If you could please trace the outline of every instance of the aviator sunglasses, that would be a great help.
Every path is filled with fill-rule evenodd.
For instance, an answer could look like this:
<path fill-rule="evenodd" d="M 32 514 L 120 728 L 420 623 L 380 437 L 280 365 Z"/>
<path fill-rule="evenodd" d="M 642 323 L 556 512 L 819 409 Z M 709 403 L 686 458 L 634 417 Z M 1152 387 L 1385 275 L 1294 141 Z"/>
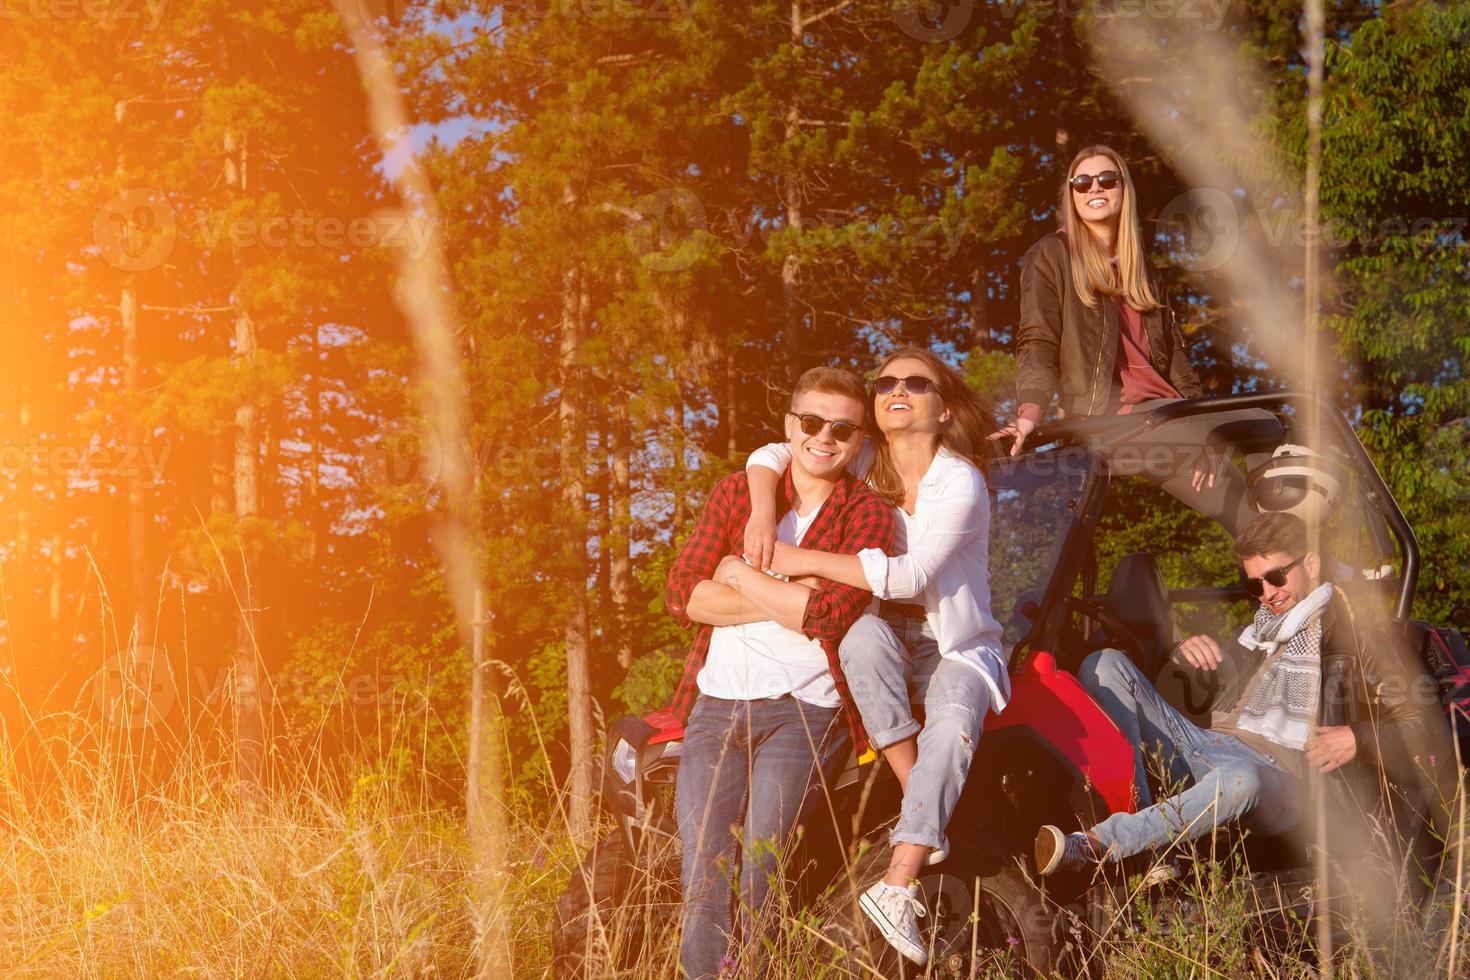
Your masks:
<path fill-rule="evenodd" d="M 1245 588 L 1249 594 L 1258 598 L 1264 594 L 1264 582 L 1276 588 L 1281 588 L 1285 585 L 1289 572 L 1305 558 L 1305 553 L 1285 566 L 1267 571 L 1259 578 L 1245 578 Z"/>
<path fill-rule="evenodd" d="M 1107 170 L 1095 175 L 1081 174 L 1071 177 L 1068 183 L 1075 192 L 1082 193 L 1089 191 L 1095 179 L 1100 190 L 1110 190 L 1118 186 L 1121 181 L 1121 176 L 1116 170 Z"/>
<path fill-rule="evenodd" d="M 893 392 L 899 382 L 903 383 L 907 392 L 914 395 L 923 395 L 937 388 L 937 384 L 929 378 L 922 376 L 910 376 L 902 378 L 884 375 L 877 378 L 874 383 L 874 392 L 879 395 L 887 395 Z"/>
<path fill-rule="evenodd" d="M 789 412 L 787 414 L 797 418 L 802 432 L 809 436 L 815 436 L 822 432 L 825 427 L 830 424 L 834 440 L 846 443 L 860 429 L 859 425 L 847 421 L 831 420 L 812 414 Z"/>

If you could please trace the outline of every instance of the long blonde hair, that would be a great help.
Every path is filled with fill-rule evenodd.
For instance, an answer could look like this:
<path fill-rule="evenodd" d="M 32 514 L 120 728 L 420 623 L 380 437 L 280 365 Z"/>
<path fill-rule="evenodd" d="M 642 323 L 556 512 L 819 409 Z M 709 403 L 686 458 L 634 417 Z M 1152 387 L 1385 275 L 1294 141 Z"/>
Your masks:
<path fill-rule="evenodd" d="M 876 376 L 881 376 L 889 365 L 900 358 L 921 361 L 931 371 L 938 384 L 938 392 L 950 415 L 940 434 L 940 445 L 955 455 L 968 460 L 984 473 L 990 460 L 996 453 L 997 444 L 987 438 L 998 427 L 989 402 L 967 385 L 961 375 L 929 350 L 915 347 L 905 347 L 890 353 L 879 365 Z M 902 504 L 905 494 L 903 481 L 893 461 L 889 444 L 876 423 L 876 393 L 868 415 L 870 438 L 874 441 L 875 457 L 868 478 L 869 484 L 878 494 L 896 505 Z"/>
<path fill-rule="evenodd" d="M 1061 193 L 1061 204 L 1074 288 L 1082 302 L 1091 308 L 1097 305 L 1099 293 L 1124 299 L 1134 309 L 1143 312 L 1161 307 L 1162 303 L 1149 281 L 1149 265 L 1138 220 L 1135 188 L 1125 161 L 1117 152 L 1104 145 L 1091 145 L 1080 150 L 1069 165 Z M 1120 208 L 1114 246 L 1117 261 L 1116 273 L 1106 250 L 1078 214 L 1069 182 L 1082 161 L 1093 156 L 1104 156 L 1112 162 L 1122 178 Z"/>

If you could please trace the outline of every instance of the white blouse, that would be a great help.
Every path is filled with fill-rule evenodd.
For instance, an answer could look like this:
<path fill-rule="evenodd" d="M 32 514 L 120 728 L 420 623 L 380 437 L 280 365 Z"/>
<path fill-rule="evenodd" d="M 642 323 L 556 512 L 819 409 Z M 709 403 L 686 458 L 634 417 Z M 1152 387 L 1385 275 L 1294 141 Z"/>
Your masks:
<path fill-rule="evenodd" d="M 973 464 L 941 448 L 919 484 L 914 514 L 895 508 L 900 519 L 895 549 L 904 552 L 891 558 L 878 549 L 863 550 L 858 556 L 873 594 L 883 600 L 920 600 L 943 657 L 970 665 L 984 676 L 993 698 L 992 710 L 999 713 L 1010 700 L 1010 686 L 1001 626 L 992 615 L 988 562 L 990 499 L 984 477 Z M 771 443 L 752 453 L 746 467 L 759 465 L 782 473 L 790 465 L 790 449 L 783 443 Z M 866 443 L 850 467 L 857 476 L 866 477 L 874 459 L 871 443 Z"/>

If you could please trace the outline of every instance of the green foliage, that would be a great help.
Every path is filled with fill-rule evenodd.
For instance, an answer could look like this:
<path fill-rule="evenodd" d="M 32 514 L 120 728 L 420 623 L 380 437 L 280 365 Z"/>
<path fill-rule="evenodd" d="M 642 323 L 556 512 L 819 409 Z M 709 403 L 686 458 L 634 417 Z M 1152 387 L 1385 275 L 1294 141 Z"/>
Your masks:
<path fill-rule="evenodd" d="M 1426 559 L 1416 614 L 1432 619 L 1470 622 L 1470 585 L 1461 573 L 1470 561 L 1470 516 L 1461 504 L 1470 497 L 1457 450 L 1470 406 L 1470 380 L 1466 376 L 1470 315 L 1470 190 L 1452 176 L 1470 166 L 1470 111 L 1464 98 L 1470 71 L 1470 7 L 1417 2 L 1365 22 L 1345 42 L 1329 45 L 1323 149 L 1323 208 L 1336 258 L 1338 293 L 1326 322 L 1336 338 L 1338 354 L 1352 369 L 1349 402 L 1361 412 L 1360 434 L 1416 531 Z"/>
<path fill-rule="evenodd" d="M 613 693 L 629 713 L 640 714 L 668 705 L 688 658 L 687 650 L 675 648 L 670 650 L 656 651 L 636 657 L 622 682 Z"/>

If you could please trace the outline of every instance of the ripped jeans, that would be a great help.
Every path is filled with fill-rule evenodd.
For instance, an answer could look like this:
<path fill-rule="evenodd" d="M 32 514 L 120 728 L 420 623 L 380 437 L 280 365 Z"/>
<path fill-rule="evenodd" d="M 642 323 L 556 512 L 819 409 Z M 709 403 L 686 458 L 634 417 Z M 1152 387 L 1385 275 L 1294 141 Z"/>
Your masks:
<path fill-rule="evenodd" d="M 862 616 L 842 640 L 839 653 L 843 671 L 869 737 L 875 748 L 883 749 L 918 733 L 917 760 L 910 774 L 900 816 L 890 835 L 891 844 L 909 843 L 937 849 L 941 844 L 946 827 L 962 793 L 991 698 L 989 689 L 979 672 L 962 662 L 942 658 L 927 620 L 896 615 L 882 617 L 870 613 Z M 926 719 L 922 730 L 911 709 L 911 700 L 923 700 Z"/>
<path fill-rule="evenodd" d="M 1143 804 L 1150 803 L 1144 754 L 1156 749 L 1168 767 L 1171 779 L 1189 784 L 1180 793 L 1131 813 L 1115 813 L 1092 828 L 1113 861 L 1203 836 L 1236 819 L 1248 829 L 1265 836 L 1285 833 L 1298 823 L 1303 785 L 1270 759 L 1231 735 L 1199 728 L 1166 702 L 1133 662 L 1118 650 L 1104 649 L 1088 657 L 1077 673 L 1079 680 L 1135 747 L 1136 784 Z"/>

